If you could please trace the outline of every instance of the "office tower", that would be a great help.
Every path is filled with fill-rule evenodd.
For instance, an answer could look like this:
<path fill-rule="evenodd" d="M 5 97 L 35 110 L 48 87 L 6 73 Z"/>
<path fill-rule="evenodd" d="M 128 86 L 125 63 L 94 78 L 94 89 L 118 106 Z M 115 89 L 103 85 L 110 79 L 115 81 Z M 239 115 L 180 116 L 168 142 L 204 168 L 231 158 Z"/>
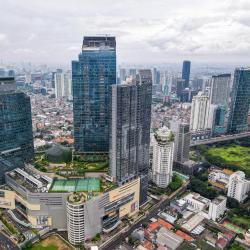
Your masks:
<path fill-rule="evenodd" d="M 245 175 L 244 172 L 240 171 L 238 171 L 234 173 L 229 177 L 228 191 L 227 196 L 235 199 L 240 202 L 244 201 L 247 197 L 250 190 L 250 181 L 245 179 Z"/>
<path fill-rule="evenodd" d="M 0 80 L 0 157 L 5 160 L 19 164 L 32 159 L 34 155 L 33 141 L 32 126 L 31 111 L 30 98 L 25 94 L 21 92 L 16 91 L 16 85 L 13 77 L 1 77 Z M 3 177 L 4 171 L 12 169 L 1 169 L 0 174 L 1 179 Z M 16 167 L 17 165 L 12 166 Z"/>
<path fill-rule="evenodd" d="M 120 83 L 124 82 L 125 81 L 127 76 L 126 69 L 124 68 L 120 68 L 119 79 L 120 77 Z"/>
<path fill-rule="evenodd" d="M 191 138 L 190 132 L 189 129 L 189 124 L 179 121 L 171 121 L 170 126 L 171 131 L 174 133 L 175 138 L 174 145 L 175 143 L 174 157 L 174 161 L 176 162 L 183 163 L 189 159 L 190 142 Z"/>
<path fill-rule="evenodd" d="M 230 112 L 228 124 L 228 132 L 231 133 L 238 133 L 243 132 L 248 130 L 248 126 L 247 119 L 249 110 L 250 102 L 250 68 L 236 68 L 234 74 L 234 78 L 232 90 L 232 95 L 230 108 Z"/>
<path fill-rule="evenodd" d="M 68 97 L 72 95 L 72 76 L 71 71 L 68 71 L 63 74 L 64 79 L 63 92 L 63 96 Z"/>
<path fill-rule="evenodd" d="M 189 87 L 190 72 L 191 66 L 191 62 L 189 61 L 183 61 L 182 74 L 182 79 L 186 80 L 185 81 L 185 88 Z"/>
<path fill-rule="evenodd" d="M 110 86 L 116 84 L 116 42 L 115 37 L 105 36 L 98 36 L 94 37 L 84 37 L 83 42 L 82 51 L 79 56 L 79 61 L 72 61 L 72 76 L 73 98 L 74 131 L 75 148 L 76 152 L 88 153 L 109 152 L 109 123 L 110 109 L 109 105 L 110 101 L 110 95 L 109 90 Z"/>
<path fill-rule="evenodd" d="M 63 97 L 63 93 L 64 83 L 63 73 L 62 69 L 57 69 L 57 70 L 54 76 L 55 78 L 54 83 L 55 81 L 55 96 L 56 98 L 60 98 Z"/>
<path fill-rule="evenodd" d="M 136 77 L 136 69 L 135 68 L 131 68 L 130 70 L 129 68 L 129 76 L 133 76 L 131 77 L 134 78 Z"/>
<path fill-rule="evenodd" d="M 218 109 L 218 105 L 210 104 L 208 117 L 207 124 L 207 128 L 211 129 L 211 131 L 213 131 L 215 124 L 217 109 Z"/>
<path fill-rule="evenodd" d="M 190 129 L 192 132 L 205 131 L 207 128 L 208 130 L 209 113 L 210 109 L 209 97 L 202 92 L 199 92 L 198 95 L 194 96 L 192 101 L 191 112 L 190 125 Z"/>
<path fill-rule="evenodd" d="M 229 97 L 230 87 L 231 78 L 231 74 L 222 74 L 220 75 L 212 76 L 210 90 L 210 102 L 211 104 L 228 106 Z"/>
<path fill-rule="evenodd" d="M 52 72 L 51 81 L 51 87 L 54 88 L 55 88 L 55 78 L 56 72 Z M 27 78 L 27 77 L 26 76 L 26 78 Z M 26 80 L 27 82 L 27 79 Z M 31 82 L 31 79 L 30 80 Z"/>
<path fill-rule="evenodd" d="M 160 83 L 160 72 L 155 68 L 152 69 L 152 73 L 153 85 L 161 84 Z"/>
<path fill-rule="evenodd" d="M 152 82 L 151 70 L 140 70 L 137 76 L 131 82 L 112 86 L 112 92 L 111 105 L 112 109 L 111 113 L 110 140 L 110 173 L 120 185 L 125 182 L 138 176 L 140 176 L 140 204 L 143 204 L 147 199 L 148 174 L 149 164 L 150 125 L 151 121 Z"/>
<path fill-rule="evenodd" d="M 176 82 L 176 93 L 178 98 L 181 99 L 182 93 L 185 88 L 185 80 L 180 78 L 178 78 Z"/>
<path fill-rule="evenodd" d="M 155 184 L 159 187 L 164 188 L 166 188 L 172 180 L 173 157 L 174 155 L 174 136 L 172 132 L 166 127 L 163 127 L 156 132 L 154 136 L 153 147 L 153 151 L 152 172 L 152 179 Z"/>
<path fill-rule="evenodd" d="M 198 91 L 202 91 L 203 87 L 203 79 L 198 78 L 194 78 L 192 81 L 192 87 L 191 85 L 192 89 L 193 90 Z"/>
<path fill-rule="evenodd" d="M 213 135 L 221 135 L 225 133 L 226 131 L 226 107 L 221 105 L 217 105 L 211 104 L 210 106 L 209 123 L 210 123 L 208 127 L 210 127 Z"/>

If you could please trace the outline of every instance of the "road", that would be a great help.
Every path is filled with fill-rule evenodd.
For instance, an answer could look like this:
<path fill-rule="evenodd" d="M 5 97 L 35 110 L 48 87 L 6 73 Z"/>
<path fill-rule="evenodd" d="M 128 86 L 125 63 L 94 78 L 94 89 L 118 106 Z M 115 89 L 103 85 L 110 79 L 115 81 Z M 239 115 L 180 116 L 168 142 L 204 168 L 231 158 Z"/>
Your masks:
<path fill-rule="evenodd" d="M 151 218 L 156 217 L 159 212 L 159 210 L 164 210 L 171 200 L 175 198 L 178 195 L 185 191 L 187 186 L 189 183 L 188 181 L 186 184 L 176 191 L 170 196 L 166 198 L 167 199 L 161 201 L 145 216 L 134 224 L 130 226 L 128 230 L 125 232 L 123 232 L 116 237 L 111 240 L 111 242 L 105 244 L 105 246 L 100 246 L 100 249 L 102 250 L 106 250 L 115 249 L 124 241 L 126 237 L 128 237 L 135 229 L 140 227 L 142 223 L 149 221 Z"/>
<path fill-rule="evenodd" d="M 0 249 L 3 250 L 19 250 L 20 248 L 14 244 L 11 240 L 4 235 L 5 234 L 0 233 Z"/>
<path fill-rule="evenodd" d="M 237 139 L 246 137 L 250 137 L 250 132 L 244 132 L 246 133 L 242 133 L 231 135 L 227 135 L 213 138 L 201 140 L 191 142 L 191 147 L 194 146 L 209 144 L 216 143 L 216 142 L 220 142 L 224 141 Z"/>

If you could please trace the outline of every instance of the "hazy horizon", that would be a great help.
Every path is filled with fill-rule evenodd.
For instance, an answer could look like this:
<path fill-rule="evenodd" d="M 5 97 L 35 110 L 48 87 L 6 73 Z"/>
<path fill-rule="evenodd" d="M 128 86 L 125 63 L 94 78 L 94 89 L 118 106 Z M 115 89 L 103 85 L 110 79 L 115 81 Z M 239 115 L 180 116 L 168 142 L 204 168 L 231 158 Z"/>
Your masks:
<path fill-rule="evenodd" d="M 67 1 L 63 0 L 38 0 L 34 1 L 28 0 L 11 0 L 5 1 L 1 0 L 0 19 L 0 62 L 25 62 L 53 64 L 70 65 L 71 60 L 76 59 L 81 50 L 83 35 L 110 34 L 117 37 L 117 56 L 119 64 L 146 64 L 181 63 L 185 58 L 195 63 L 210 64 L 214 63 L 218 64 L 223 63 L 230 65 L 245 65 L 250 64 L 250 1 L 246 0 L 233 1 L 229 0 L 212 0 L 205 2 L 198 0 L 158 0 L 154 1 L 144 0 L 127 0 L 114 2 L 110 0 L 84 2 L 80 0 Z"/>

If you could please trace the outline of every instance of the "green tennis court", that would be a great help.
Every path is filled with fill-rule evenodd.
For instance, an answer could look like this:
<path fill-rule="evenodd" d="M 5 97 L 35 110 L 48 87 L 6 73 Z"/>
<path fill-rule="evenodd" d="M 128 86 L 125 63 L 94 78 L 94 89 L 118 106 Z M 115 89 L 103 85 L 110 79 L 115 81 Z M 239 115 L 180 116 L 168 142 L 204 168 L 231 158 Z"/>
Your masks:
<path fill-rule="evenodd" d="M 100 179 L 98 178 L 81 178 L 83 179 L 65 180 L 55 180 L 54 183 L 53 183 L 50 191 L 53 192 L 89 192 L 91 191 L 96 192 L 100 192 Z"/>
<path fill-rule="evenodd" d="M 234 232 L 240 234 L 241 232 L 244 236 L 245 233 L 245 230 L 238 226 L 233 224 L 228 221 L 224 221 L 223 226 L 228 229 Z"/>

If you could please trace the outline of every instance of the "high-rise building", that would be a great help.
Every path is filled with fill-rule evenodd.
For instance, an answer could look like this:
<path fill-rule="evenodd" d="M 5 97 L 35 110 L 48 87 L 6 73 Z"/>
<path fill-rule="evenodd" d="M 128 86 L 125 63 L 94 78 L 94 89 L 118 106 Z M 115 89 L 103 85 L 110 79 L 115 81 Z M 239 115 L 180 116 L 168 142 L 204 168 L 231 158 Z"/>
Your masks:
<path fill-rule="evenodd" d="M 120 83 L 124 82 L 125 81 L 127 76 L 126 69 L 124 68 L 120 68 L 119 79 L 120 77 Z"/>
<path fill-rule="evenodd" d="M 64 82 L 63 73 L 62 69 L 57 69 L 57 70 L 54 76 L 55 78 L 54 83 L 55 81 L 55 97 L 57 98 L 61 98 L 63 95 Z"/>
<path fill-rule="evenodd" d="M 228 132 L 231 133 L 238 133 L 243 132 L 248 130 L 248 123 L 247 121 L 250 103 L 250 68 L 236 68 L 234 74 L 234 78 L 232 90 L 232 95 L 231 100 L 230 111 L 228 123 Z"/>
<path fill-rule="evenodd" d="M 131 68 L 130 70 L 129 68 L 129 76 L 133 76 L 131 77 L 134 78 L 136 77 L 136 69 L 135 68 Z"/>
<path fill-rule="evenodd" d="M 174 133 L 175 137 L 175 141 L 174 160 L 176 162 L 183 163 L 189 159 L 189 155 L 190 145 L 191 136 L 189 128 L 189 124 L 179 121 L 171 121 L 170 130 Z"/>
<path fill-rule="evenodd" d="M 71 96 L 72 92 L 71 71 L 64 72 L 60 69 L 58 69 L 56 73 L 54 75 L 55 90 L 55 94 L 56 98 L 67 97 Z"/>
<path fill-rule="evenodd" d="M 209 218 L 213 220 L 214 221 L 216 221 L 223 216 L 226 210 L 226 208 L 227 198 L 223 196 L 220 195 L 213 200 L 211 202 L 209 205 L 209 213 L 208 211 Z"/>
<path fill-rule="evenodd" d="M 153 68 L 152 71 L 152 75 L 153 85 L 161 84 L 160 83 L 160 72 L 155 68 Z"/>
<path fill-rule="evenodd" d="M 192 101 L 191 112 L 190 125 L 190 129 L 193 133 L 194 132 L 204 131 L 209 128 L 208 121 L 209 123 L 209 114 L 210 108 L 209 97 L 202 92 L 199 92 L 198 95 L 194 96 Z"/>
<path fill-rule="evenodd" d="M 109 152 L 109 139 L 110 93 L 109 89 L 111 85 L 116 84 L 116 42 L 115 37 L 107 36 L 97 36 L 95 37 L 84 37 L 83 42 L 82 51 L 79 56 L 79 61 L 72 61 L 72 75 L 73 97 L 74 130 L 75 148 L 76 152 L 88 153 Z"/>
<path fill-rule="evenodd" d="M 185 88 L 189 87 L 190 72 L 191 66 L 191 62 L 189 61 L 183 61 L 182 74 L 182 79 L 186 80 L 185 81 Z"/>
<path fill-rule="evenodd" d="M 67 97 L 72 96 L 72 76 L 71 71 L 68 71 L 64 73 L 64 90 L 63 95 Z"/>
<path fill-rule="evenodd" d="M 185 80 L 180 78 L 178 78 L 176 84 L 176 93 L 178 98 L 181 98 L 182 94 L 182 92 L 185 88 Z"/>
<path fill-rule="evenodd" d="M 32 126 L 31 109 L 30 98 L 25 94 L 16 90 L 16 86 L 15 81 L 13 77 L 1 77 L 0 80 L 0 157 L 5 160 L 16 163 L 21 164 L 32 159 L 34 155 L 33 140 Z M 5 164 L 7 169 L 1 168 L 0 174 L 0 178 L 2 178 L 5 171 L 12 170 L 8 168 L 8 164 Z M 10 168 L 17 166 L 15 164 L 11 167 L 12 164 L 10 164 Z"/>
<path fill-rule="evenodd" d="M 154 136 L 153 149 L 152 173 L 152 179 L 155 184 L 159 187 L 164 188 L 166 188 L 172 180 L 173 156 L 174 158 L 174 135 L 167 127 L 163 127 L 156 132 Z"/>
<path fill-rule="evenodd" d="M 235 199 L 240 202 L 244 201 L 247 197 L 248 193 L 250 190 L 250 181 L 245 179 L 245 173 L 241 171 L 238 171 L 230 175 L 229 179 L 228 190 L 227 196 Z"/>
<path fill-rule="evenodd" d="M 210 103 L 212 104 L 219 105 L 228 106 L 229 96 L 230 90 L 231 74 L 222 74 L 220 75 L 212 76 L 210 90 Z"/>
<path fill-rule="evenodd" d="M 192 87 L 191 85 L 192 89 L 192 90 L 199 91 L 201 91 L 203 88 L 203 79 L 199 78 L 194 78 L 192 81 Z"/>
<path fill-rule="evenodd" d="M 226 133 L 226 112 L 227 108 L 226 107 L 221 105 L 217 105 L 211 104 L 210 107 L 209 118 L 209 122 L 208 127 L 211 128 L 212 135 L 221 135 Z"/>
<path fill-rule="evenodd" d="M 141 178 L 140 185 L 140 204 L 143 204 L 147 199 L 148 174 L 149 164 L 150 125 L 151 121 L 152 80 L 151 70 L 139 70 L 138 76 L 136 74 L 136 79 L 132 79 L 132 82 L 112 86 L 112 92 L 111 105 L 112 109 L 111 113 L 110 136 L 110 173 L 118 183 L 122 184 L 138 176 Z"/>

